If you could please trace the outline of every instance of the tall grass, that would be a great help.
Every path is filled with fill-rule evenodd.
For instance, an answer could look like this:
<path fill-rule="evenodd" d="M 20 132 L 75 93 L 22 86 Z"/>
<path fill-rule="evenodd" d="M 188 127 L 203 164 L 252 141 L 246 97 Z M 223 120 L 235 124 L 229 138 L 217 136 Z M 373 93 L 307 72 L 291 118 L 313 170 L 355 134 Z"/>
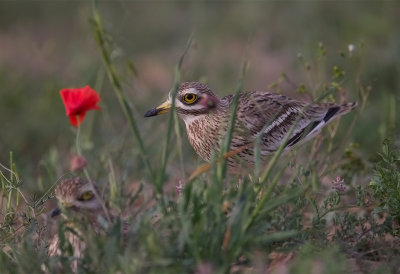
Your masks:
<path fill-rule="evenodd" d="M 123 91 L 123 87 L 119 76 L 116 68 L 113 64 L 111 58 L 112 42 L 108 39 L 102 24 L 100 16 L 97 10 L 95 8 L 93 11 L 93 17 L 91 21 L 94 35 L 96 42 L 100 49 L 103 62 L 107 72 L 108 77 L 114 89 L 115 94 L 120 104 L 122 110 L 128 122 L 134 136 L 138 144 L 140 151 L 140 155 L 143 161 L 148 172 L 148 176 L 152 179 L 153 173 L 152 168 L 146 152 L 140 132 L 135 121 L 131 107 Z"/>

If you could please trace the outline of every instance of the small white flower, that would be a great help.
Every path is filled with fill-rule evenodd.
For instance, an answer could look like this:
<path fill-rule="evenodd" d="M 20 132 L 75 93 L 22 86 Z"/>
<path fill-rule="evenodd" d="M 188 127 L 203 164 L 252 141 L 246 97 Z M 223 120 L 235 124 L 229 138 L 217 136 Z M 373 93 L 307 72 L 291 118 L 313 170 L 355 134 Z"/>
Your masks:
<path fill-rule="evenodd" d="M 349 44 L 348 46 L 348 50 L 351 55 L 355 49 L 355 46 L 353 44 Z"/>

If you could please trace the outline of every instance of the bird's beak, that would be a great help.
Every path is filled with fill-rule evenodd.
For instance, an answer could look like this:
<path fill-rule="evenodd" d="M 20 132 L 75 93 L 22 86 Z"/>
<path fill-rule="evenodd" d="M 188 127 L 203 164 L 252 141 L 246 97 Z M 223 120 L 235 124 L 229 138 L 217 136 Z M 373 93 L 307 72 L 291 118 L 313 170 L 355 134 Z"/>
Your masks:
<path fill-rule="evenodd" d="M 50 215 L 52 218 L 57 216 L 61 213 L 61 209 L 62 208 L 66 209 L 69 208 L 73 209 L 74 207 L 72 203 L 67 203 L 69 202 L 62 201 L 61 204 L 61 208 L 60 207 L 58 206 L 52 210 L 51 214 Z"/>
<path fill-rule="evenodd" d="M 57 207 L 53 209 L 50 215 L 51 218 L 53 218 L 59 215 L 61 212 L 60 208 L 57 206 Z"/>
<path fill-rule="evenodd" d="M 62 201 L 61 204 L 63 208 L 69 208 L 73 207 L 73 204 L 65 201 Z"/>
<path fill-rule="evenodd" d="M 171 105 L 168 100 L 164 102 L 164 103 L 157 107 L 149 110 L 145 113 L 144 117 L 149 117 L 158 115 L 166 113 L 170 110 L 171 106 Z"/>

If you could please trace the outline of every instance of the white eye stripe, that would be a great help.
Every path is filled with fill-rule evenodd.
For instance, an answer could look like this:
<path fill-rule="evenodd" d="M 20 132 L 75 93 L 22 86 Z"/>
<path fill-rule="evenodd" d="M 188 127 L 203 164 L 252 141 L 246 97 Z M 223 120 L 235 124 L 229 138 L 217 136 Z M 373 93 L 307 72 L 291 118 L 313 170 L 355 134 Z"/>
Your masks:
<path fill-rule="evenodd" d="M 186 89 L 180 92 L 181 96 L 183 96 L 189 93 L 194 94 L 198 96 L 200 95 L 200 93 L 197 89 L 193 88 L 188 88 L 190 89 Z"/>
<path fill-rule="evenodd" d="M 201 110 L 205 108 L 203 105 L 195 104 L 191 103 L 193 104 L 185 104 L 178 100 L 176 100 L 176 102 L 175 107 L 178 108 L 186 110 Z"/>
<path fill-rule="evenodd" d="M 81 188 L 79 192 L 79 196 L 80 196 L 84 193 L 89 191 L 93 193 L 95 192 L 95 191 L 92 186 L 93 185 L 87 184 Z"/>

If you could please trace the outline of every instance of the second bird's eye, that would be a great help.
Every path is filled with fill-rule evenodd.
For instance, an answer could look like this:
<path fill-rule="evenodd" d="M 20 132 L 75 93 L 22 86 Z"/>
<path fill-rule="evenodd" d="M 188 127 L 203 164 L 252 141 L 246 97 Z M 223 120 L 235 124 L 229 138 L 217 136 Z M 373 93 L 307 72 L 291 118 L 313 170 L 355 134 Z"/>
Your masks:
<path fill-rule="evenodd" d="M 77 199 L 81 201 L 86 201 L 91 200 L 94 196 L 92 192 L 90 191 L 86 191 L 88 192 L 85 192 Z"/>
<path fill-rule="evenodd" d="M 188 93 L 189 94 L 185 94 L 183 98 L 184 102 L 187 104 L 191 104 L 195 102 L 197 98 L 197 95 L 196 94 Z"/>

